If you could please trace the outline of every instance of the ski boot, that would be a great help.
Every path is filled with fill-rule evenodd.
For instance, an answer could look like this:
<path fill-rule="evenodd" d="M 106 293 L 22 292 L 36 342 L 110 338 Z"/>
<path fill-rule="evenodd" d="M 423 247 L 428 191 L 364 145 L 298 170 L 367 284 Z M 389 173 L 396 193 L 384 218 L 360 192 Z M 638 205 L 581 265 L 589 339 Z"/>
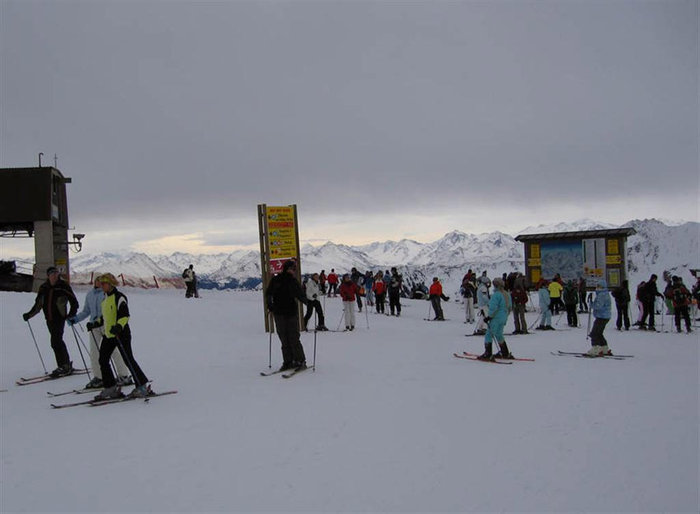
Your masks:
<path fill-rule="evenodd" d="M 100 389 L 103 387 L 103 383 L 101 378 L 95 377 L 83 388 L 88 389 Z"/>
<path fill-rule="evenodd" d="M 114 399 L 124 398 L 125 396 L 121 391 L 119 386 L 115 386 L 110 387 L 106 388 L 100 393 L 94 397 L 94 401 L 100 401 Z"/>
<path fill-rule="evenodd" d="M 499 343 L 499 346 L 500 350 L 495 356 L 495 357 L 503 359 L 514 359 L 513 355 L 510 352 L 505 341 L 501 343 Z"/>
<path fill-rule="evenodd" d="M 128 398 L 145 398 L 149 396 L 153 395 L 153 391 L 151 389 L 150 385 L 146 384 L 146 385 L 137 386 L 129 393 Z"/>
<path fill-rule="evenodd" d="M 59 378 L 65 376 L 71 375 L 73 372 L 72 362 L 68 362 L 68 363 L 57 367 L 57 368 L 50 373 L 51 378 Z"/>
<path fill-rule="evenodd" d="M 478 360 L 483 360 L 490 361 L 494 360 L 494 358 L 492 352 L 492 343 L 485 343 L 485 350 L 483 354 L 477 357 Z"/>

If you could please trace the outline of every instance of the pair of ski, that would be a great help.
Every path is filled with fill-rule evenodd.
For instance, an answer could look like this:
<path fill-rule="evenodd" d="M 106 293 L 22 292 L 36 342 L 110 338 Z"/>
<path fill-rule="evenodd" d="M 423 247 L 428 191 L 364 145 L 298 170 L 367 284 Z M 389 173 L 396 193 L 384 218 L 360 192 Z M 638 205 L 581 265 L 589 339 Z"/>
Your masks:
<path fill-rule="evenodd" d="M 287 370 L 278 370 L 267 372 L 261 371 L 260 374 L 262 376 L 267 377 L 279 374 L 283 377 L 281 378 L 288 379 L 292 377 L 297 374 L 310 370 L 314 369 L 313 366 L 311 366 L 304 368 L 297 368 L 293 369 L 291 368 Z"/>
<path fill-rule="evenodd" d="M 504 359 L 494 356 L 493 360 L 486 360 L 478 359 L 479 355 L 466 352 L 461 353 L 463 354 L 453 353 L 454 357 L 468 360 L 488 363 L 510 365 L 515 361 L 534 362 L 535 359 L 529 358 L 520 358 Z"/>
<path fill-rule="evenodd" d="M 424 321 L 448 321 L 451 319 L 445 318 L 441 319 L 429 318 L 423 318 Z"/>
<path fill-rule="evenodd" d="M 580 352 L 568 352 L 558 351 L 556 352 L 551 352 L 551 354 L 557 356 L 596 359 L 624 360 L 634 357 L 633 355 L 602 355 L 592 356 L 586 353 Z"/>
<path fill-rule="evenodd" d="M 74 369 L 70 375 L 63 375 L 55 377 L 48 373 L 46 374 L 33 377 L 26 378 L 22 377 L 15 381 L 16 385 L 21 386 L 34 384 L 43 382 L 51 380 L 56 380 L 65 377 L 75 375 L 81 375 L 87 373 L 87 369 Z"/>
<path fill-rule="evenodd" d="M 76 394 L 99 393 L 103 388 L 83 388 L 81 389 L 75 389 L 58 393 L 48 392 L 47 390 L 47 395 L 50 397 L 58 397 L 67 395 L 72 394 Z"/>
<path fill-rule="evenodd" d="M 51 404 L 51 407 L 55 409 L 59 409 L 79 406 L 84 405 L 94 407 L 134 400 L 141 399 L 147 402 L 152 398 L 166 395 L 177 394 L 176 390 L 157 393 L 152 393 L 146 397 L 135 397 L 125 396 L 120 398 L 116 398 L 101 400 L 95 400 L 95 399 L 77 402 L 62 404 Z"/>

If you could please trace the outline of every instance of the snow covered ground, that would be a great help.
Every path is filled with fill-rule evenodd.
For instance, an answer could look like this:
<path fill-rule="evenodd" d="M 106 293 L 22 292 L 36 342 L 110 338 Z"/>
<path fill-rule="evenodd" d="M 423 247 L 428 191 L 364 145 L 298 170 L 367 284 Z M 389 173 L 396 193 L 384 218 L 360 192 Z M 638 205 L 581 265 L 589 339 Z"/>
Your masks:
<path fill-rule="evenodd" d="M 446 323 L 426 322 L 428 302 L 405 300 L 402 318 L 359 313 L 354 333 L 318 333 L 316 369 L 288 379 L 258 376 L 268 363 L 268 335 L 264 333 L 260 292 L 206 292 L 201 300 L 185 300 L 180 290 L 124 290 L 130 300 L 135 354 L 157 390 L 178 389 L 178 395 L 93 408 L 50 409 L 49 403 L 75 401 L 74 394 L 51 400 L 46 394 L 83 386 L 88 380 L 82 375 L 19 388 L 14 379 L 43 372 L 22 313 L 33 303 L 33 294 L 0 293 L 0 384 L 1 430 L 0 511 L 17 511 L 577 511 L 698 511 L 698 337 L 668 333 L 617 332 L 612 326 L 605 331 L 613 352 L 636 355 L 625 361 L 551 356 L 551 350 L 586 351 L 585 328 L 509 337 L 508 342 L 514 355 L 533 357 L 537 361 L 498 365 L 454 359 L 453 352 L 482 350 L 482 338 L 463 336 L 474 328 L 463 323 L 462 304 L 445 303 Z M 47 365 L 54 365 L 43 320 L 36 316 L 31 322 Z M 338 298 L 326 300 L 327 325 L 334 330 L 340 323 L 341 305 Z M 302 336 L 309 363 L 313 360 L 314 334 Z M 75 364 L 80 358 L 70 329 L 65 336 Z M 273 367 L 281 363 L 276 335 L 273 340 Z"/>

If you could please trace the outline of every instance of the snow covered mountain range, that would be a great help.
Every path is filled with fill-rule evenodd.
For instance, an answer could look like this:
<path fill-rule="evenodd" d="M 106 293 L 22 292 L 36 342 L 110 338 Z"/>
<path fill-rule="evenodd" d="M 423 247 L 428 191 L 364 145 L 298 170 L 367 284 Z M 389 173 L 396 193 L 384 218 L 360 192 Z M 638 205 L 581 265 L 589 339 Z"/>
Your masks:
<path fill-rule="evenodd" d="M 456 291 L 463 275 L 469 267 L 478 273 L 486 269 L 491 277 L 507 272 L 524 269 L 523 245 L 515 241 L 514 236 L 498 232 L 471 234 L 453 230 L 434 242 L 424 243 L 408 240 L 378 242 L 359 246 L 350 246 L 328 242 L 319 246 L 305 245 L 302 249 L 302 272 L 307 273 L 333 269 L 342 274 L 355 266 L 359 271 L 386 269 L 395 266 L 400 269 L 409 288 L 413 283 L 428 282 L 432 276 L 439 276 L 448 291 Z M 260 286 L 260 259 L 258 251 L 241 250 L 231 253 L 194 255 L 185 253 L 151 256 L 141 253 L 81 255 L 72 260 L 73 273 L 88 273 L 97 270 L 147 279 L 179 277 L 183 269 L 192 263 L 199 278 L 201 288 L 235 288 L 250 289 Z M 648 219 L 631 221 L 623 225 L 635 228 L 638 233 L 628 239 L 629 280 L 634 284 L 651 274 L 666 271 L 682 276 L 688 284 L 691 279 L 688 269 L 700 268 L 699 238 L 700 224 L 696 222 L 676 223 Z M 568 223 L 530 227 L 519 233 L 560 232 L 612 228 L 617 226 L 586 219 Z"/>

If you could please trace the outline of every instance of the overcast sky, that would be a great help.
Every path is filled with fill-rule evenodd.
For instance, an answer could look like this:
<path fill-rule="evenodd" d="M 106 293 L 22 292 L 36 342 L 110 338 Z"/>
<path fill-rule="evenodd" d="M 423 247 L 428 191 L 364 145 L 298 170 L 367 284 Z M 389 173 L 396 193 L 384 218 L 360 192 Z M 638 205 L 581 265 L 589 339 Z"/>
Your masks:
<path fill-rule="evenodd" d="M 46 166 L 58 155 L 58 169 L 74 180 L 68 187 L 71 226 L 87 235 L 84 248 L 91 253 L 127 248 L 155 253 L 228 251 L 239 245 L 257 245 L 256 204 L 298 205 L 301 238 L 305 241 L 333 241 L 353 244 L 406 237 L 426 242 L 454 229 L 476 233 L 499 230 L 513 234 L 527 226 L 586 217 L 618 224 L 636 218 L 698 219 L 698 1 L 601 0 L 423 1 L 70 1 L 0 1 L 1 167 L 37 166 L 40 151 Z"/>

